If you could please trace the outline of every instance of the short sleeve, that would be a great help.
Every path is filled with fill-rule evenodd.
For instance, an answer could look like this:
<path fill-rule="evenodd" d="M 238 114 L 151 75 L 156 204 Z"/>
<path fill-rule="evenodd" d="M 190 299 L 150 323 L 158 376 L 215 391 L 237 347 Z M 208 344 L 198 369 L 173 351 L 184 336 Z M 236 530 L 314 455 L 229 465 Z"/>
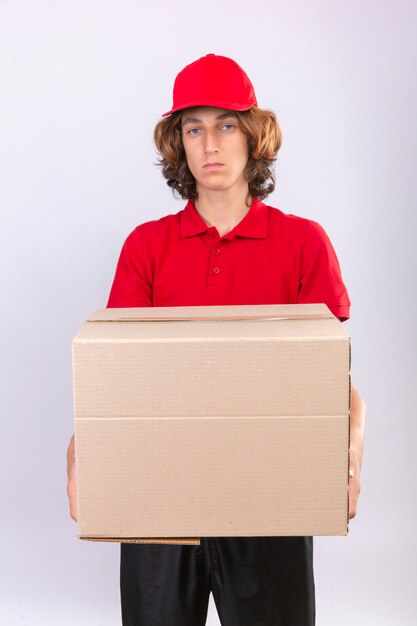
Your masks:
<path fill-rule="evenodd" d="M 152 287 L 149 269 L 146 261 L 145 248 L 141 241 L 141 237 L 140 226 L 132 231 L 125 241 L 120 254 L 116 268 L 115 274 L 108 301 L 107 308 L 140 307 L 152 306 Z"/>
<path fill-rule="evenodd" d="M 312 221 L 303 246 L 301 257 L 298 303 L 323 303 L 327 305 L 334 315 L 342 321 L 349 319 L 350 315 L 350 301 L 347 290 L 343 281 L 339 263 L 334 249 L 326 232 L 317 222 Z"/>

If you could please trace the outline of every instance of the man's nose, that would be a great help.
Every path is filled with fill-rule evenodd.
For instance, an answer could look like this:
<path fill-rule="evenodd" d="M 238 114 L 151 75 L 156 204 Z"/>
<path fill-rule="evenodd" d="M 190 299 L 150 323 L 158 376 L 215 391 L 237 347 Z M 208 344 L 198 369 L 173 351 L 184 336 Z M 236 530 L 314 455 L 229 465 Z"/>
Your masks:
<path fill-rule="evenodd" d="M 216 135 L 215 131 L 209 130 L 207 130 L 205 134 L 205 151 L 206 153 L 210 153 L 217 152 L 218 150 L 218 139 Z"/>

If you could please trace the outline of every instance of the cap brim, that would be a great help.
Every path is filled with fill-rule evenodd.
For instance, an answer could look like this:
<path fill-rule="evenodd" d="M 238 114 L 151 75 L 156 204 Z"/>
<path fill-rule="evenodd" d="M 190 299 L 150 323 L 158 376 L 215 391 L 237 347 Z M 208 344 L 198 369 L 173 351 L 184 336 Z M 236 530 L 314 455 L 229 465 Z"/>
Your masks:
<path fill-rule="evenodd" d="M 195 102 L 188 103 L 179 107 L 174 107 L 169 111 L 162 114 L 162 118 L 175 112 L 198 106 L 204 106 L 227 109 L 235 111 L 241 111 L 250 110 L 253 106 L 257 106 L 257 100 L 252 103 L 243 103 L 241 102 L 235 103 L 216 101 L 216 103 L 204 101 L 204 102 L 199 101 Z"/>

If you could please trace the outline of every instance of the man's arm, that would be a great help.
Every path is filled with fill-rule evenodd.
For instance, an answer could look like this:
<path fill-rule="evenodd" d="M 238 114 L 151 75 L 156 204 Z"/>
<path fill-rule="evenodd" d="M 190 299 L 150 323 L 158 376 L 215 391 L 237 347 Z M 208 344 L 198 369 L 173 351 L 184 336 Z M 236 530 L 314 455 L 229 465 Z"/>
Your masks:
<path fill-rule="evenodd" d="M 115 275 L 106 308 L 145 307 L 152 307 L 152 288 L 147 278 L 146 268 L 150 265 L 143 260 L 145 251 L 150 244 L 142 243 L 143 235 L 143 226 L 139 226 L 128 236 L 123 245 L 116 268 Z M 67 450 L 67 473 L 68 477 L 67 488 L 67 494 L 69 499 L 70 515 L 73 520 L 77 522 L 76 482 L 75 439 L 73 434 Z"/>
<path fill-rule="evenodd" d="M 360 483 L 360 476 L 364 443 L 364 435 L 366 408 L 364 400 L 352 382 L 351 397 L 351 401 L 350 418 L 351 422 L 350 429 L 350 466 L 353 471 L 353 476 L 350 476 L 349 483 L 349 518 L 351 519 L 356 515 L 357 509 L 357 502 L 361 488 Z"/>
<path fill-rule="evenodd" d="M 70 511 L 70 515 L 73 520 L 77 521 L 76 491 L 75 459 L 75 445 L 74 434 L 70 441 L 67 452 L 67 474 L 68 478 L 67 489 L 67 494 L 69 499 Z"/>

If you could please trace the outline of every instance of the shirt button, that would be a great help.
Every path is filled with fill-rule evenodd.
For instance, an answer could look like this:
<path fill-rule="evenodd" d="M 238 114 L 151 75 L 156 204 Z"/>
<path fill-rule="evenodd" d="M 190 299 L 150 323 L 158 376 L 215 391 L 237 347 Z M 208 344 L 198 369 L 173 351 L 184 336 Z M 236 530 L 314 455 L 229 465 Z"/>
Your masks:
<path fill-rule="evenodd" d="M 218 267 L 214 267 L 213 269 L 213 273 L 218 274 L 220 272 L 220 268 Z"/>
<path fill-rule="evenodd" d="M 209 233 L 208 238 L 211 239 L 215 239 L 215 237 L 216 237 L 214 233 Z"/>
<path fill-rule="evenodd" d="M 215 254 L 219 254 L 221 251 L 221 249 L 219 248 L 217 248 L 214 250 Z"/>

